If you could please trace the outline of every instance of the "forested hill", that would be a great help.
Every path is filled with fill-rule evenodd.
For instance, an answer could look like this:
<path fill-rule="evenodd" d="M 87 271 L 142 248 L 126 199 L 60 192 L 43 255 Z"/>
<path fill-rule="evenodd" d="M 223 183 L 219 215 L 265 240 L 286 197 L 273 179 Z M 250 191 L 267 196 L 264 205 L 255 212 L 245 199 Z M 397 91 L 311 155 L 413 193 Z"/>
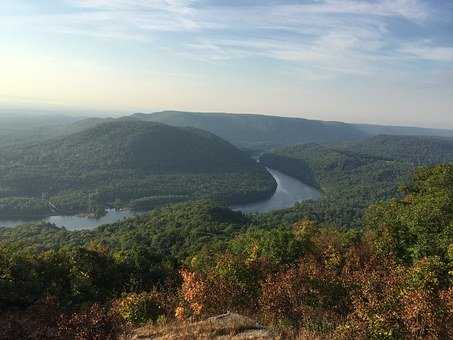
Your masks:
<path fill-rule="evenodd" d="M 239 170 L 256 169 L 257 165 L 242 152 L 230 144 L 207 132 L 190 128 L 177 128 L 162 124 L 124 119 L 106 123 L 66 137 L 26 147 L 11 148 L 3 153 L 3 157 L 7 163 L 14 162 L 15 167 L 25 166 L 48 167 L 66 169 L 70 171 L 76 171 L 108 169 L 130 169 L 147 173 L 165 173 L 210 172 L 225 172 Z"/>
<path fill-rule="evenodd" d="M 326 145 L 310 144 L 293 146 L 276 150 L 272 153 L 262 154 L 261 163 L 300 179 L 304 182 L 321 189 L 324 194 L 322 199 L 317 202 L 306 203 L 294 208 L 292 214 L 303 216 L 309 215 L 319 220 L 330 222 L 340 225 L 359 225 L 364 208 L 383 199 L 387 199 L 396 195 L 398 191 L 398 186 L 403 185 L 415 167 L 422 165 L 444 164 L 453 163 L 453 139 L 436 137 L 390 136 L 376 136 L 361 141 L 339 145 Z"/>
<path fill-rule="evenodd" d="M 402 136 L 380 135 L 358 142 L 345 144 L 339 148 L 350 152 L 391 160 L 404 160 L 416 165 L 422 165 L 453 162 L 453 138 L 448 138 L 425 136 Z"/>
<path fill-rule="evenodd" d="M 238 202 L 259 199 L 271 194 L 275 187 L 275 181 L 263 168 L 238 149 L 222 139 L 207 132 L 191 128 L 179 128 L 157 123 L 126 119 L 120 119 L 105 123 L 72 135 L 33 145 L 4 149 L 0 153 L 0 200 L 0 207 L 8 210 L 0 212 L 10 214 L 15 211 L 14 206 L 18 204 L 23 207 L 40 205 L 36 202 L 32 203 L 22 200 L 26 198 L 41 198 L 42 193 L 49 195 L 53 203 L 65 211 L 82 211 L 87 208 L 88 194 L 100 207 L 115 202 L 121 206 L 134 200 L 145 199 L 152 201 L 199 198 L 217 198 Z M 137 203 L 145 208 L 146 204 L 141 201 Z M 20 216 L 25 213 L 19 209 Z"/>
<path fill-rule="evenodd" d="M 252 148 L 260 148 L 264 149 L 279 146 L 308 143 L 326 143 L 364 138 L 366 134 L 347 124 L 336 122 L 328 122 L 313 120 L 272 116 L 243 114 L 209 113 L 200 113 L 167 111 L 150 114 L 136 114 L 131 117 L 142 120 L 159 122 L 175 126 L 189 126 L 199 128 L 213 133 L 238 146 Z"/>

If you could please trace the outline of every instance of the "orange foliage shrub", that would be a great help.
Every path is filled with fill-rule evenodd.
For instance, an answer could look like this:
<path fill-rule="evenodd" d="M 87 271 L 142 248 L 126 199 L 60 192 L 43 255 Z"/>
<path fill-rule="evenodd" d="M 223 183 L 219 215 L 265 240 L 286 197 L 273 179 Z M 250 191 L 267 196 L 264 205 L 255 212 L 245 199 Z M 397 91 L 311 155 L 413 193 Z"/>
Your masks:
<path fill-rule="evenodd" d="M 113 301 L 112 310 L 126 321 L 132 324 L 138 325 L 150 321 L 156 321 L 161 316 L 166 316 L 169 314 L 167 309 L 169 305 L 169 302 L 166 295 L 156 290 L 150 292 L 134 293 L 130 293 L 120 298 Z"/>
<path fill-rule="evenodd" d="M 109 312 L 104 308 L 97 304 L 94 304 L 84 311 L 72 313 L 73 314 L 63 314 L 58 321 L 58 338 L 63 339 L 86 340 L 102 340 L 117 339 L 119 335 L 124 331 L 124 326 L 118 317 L 118 316 Z"/>
<path fill-rule="evenodd" d="M 184 321 L 186 318 L 186 312 L 184 307 L 180 306 L 178 306 L 175 311 L 175 318 L 180 321 Z"/>
<path fill-rule="evenodd" d="M 415 338 L 439 338 L 440 333 L 442 326 L 442 321 L 440 306 L 436 303 L 435 298 L 429 292 L 418 289 L 416 290 L 411 290 L 404 293 L 401 300 L 402 304 L 401 318 L 405 327 L 410 335 Z"/>
<path fill-rule="evenodd" d="M 208 299 L 208 291 L 206 282 L 198 275 L 183 268 L 180 272 L 183 281 L 181 287 L 183 298 L 188 304 L 191 311 L 196 315 L 201 315 L 205 311 L 206 303 Z"/>
<path fill-rule="evenodd" d="M 227 253 L 218 258 L 214 266 L 205 273 L 191 272 L 185 269 L 180 271 L 183 282 L 181 288 L 182 298 L 187 304 L 192 313 L 196 316 L 223 313 L 228 311 L 245 312 L 251 312 L 256 311 L 260 288 L 260 279 L 264 270 L 265 262 L 232 255 Z"/>
<path fill-rule="evenodd" d="M 331 270 L 322 259 L 311 256 L 306 256 L 300 260 L 299 264 L 279 273 L 269 275 L 263 283 L 260 301 L 260 310 L 263 320 L 269 323 L 277 324 L 283 322 L 298 326 L 304 325 L 313 329 L 332 329 L 339 321 L 346 310 L 347 291 L 335 270 Z"/>
<path fill-rule="evenodd" d="M 444 331 L 442 334 L 443 337 L 452 339 L 453 337 L 453 287 L 449 287 L 451 288 L 441 291 L 439 295 L 443 305 L 445 309 L 445 312 L 444 317 L 442 323 L 444 326 Z"/>
<path fill-rule="evenodd" d="M 401 310 L 400 296 L 402 292 L 402 285 L 405 280 L 403 269 L 398 266 L 390 259 L 387 261 L 383 261 L 379 266 L 375 263 L 365 265 L 363 269 L 350 273 L 352 275 L 347 279 L 351 282 L 355 282 L 355 287 L 351 292 L 351 302 L 352 312 L 348 315 L 346 326 L 340 329 L 341 334 L 346 336 L 359 336 L 365 338 L 374 338 L 397 337 L 404 333 L 400 318 Z"/>

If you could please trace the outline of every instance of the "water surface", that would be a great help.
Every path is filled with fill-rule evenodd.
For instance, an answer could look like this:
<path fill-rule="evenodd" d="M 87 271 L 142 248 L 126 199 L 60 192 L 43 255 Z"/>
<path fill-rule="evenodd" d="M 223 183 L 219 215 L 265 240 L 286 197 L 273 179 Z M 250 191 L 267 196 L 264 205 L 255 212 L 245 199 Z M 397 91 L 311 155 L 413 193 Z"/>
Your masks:
<path fill-rule="evenodd" d="M 268 172 L 273 176 L 277 183 L 277 187 L 275 192 L 272 197 L 266 200 L 243 205 L 235 205 L 230 208 L 247 213 L 256 212 L 260 213 L 269 212 L 275 210 L 288 208 L 293 206 L 297 203 L 307 200 L 315 200 L 320 198 L 320 192 L 296 179 L 273 169 L 267 168 Z M 114 223 L 141 214 L 127 210 L 117 210 L 111 209 L 107 211 L 106 215 L 98 219 L 76 215 L 72 216 L 51 216 L 47 218 L 39 220 L 0 220 L 0 227 L 14 227 L 18 225 L 41 222 L 42 221 L 55 224 L 58 227 L 63 227 L 69 230 L 74 230 L 93 229 L 101 225 Z"/>
<path fill-rule="evenodd" d="M 303 183 L 297 179 L 273 169 L 267 168 L 268 172 L 273 176 L 277 183 L 277 188 L 273 196 L 266 200 L 258 202 L 242 205 L 235 205 L 231 207 L 234 210 L 238 210 L 247 213 L 256 212 L 261 213 L 293 207 L 296 203 L 308 200 L 315 200 L 319 199 L 321 195 L 318 190 Z"/>
<path fill-rule="evenodd" d="M 64 227 L 69 230 L 74 230 L 93 229 L 101 225 L 114 223 L 121 220 L 136 216 L 141 213 L 134 212 L 127 210 L 118 210 L 110 209 L 106 211 L 106 215 L 98 219 L 76 215 L 70 216 L 52 216 L 39 220 L 0 220 L 0 227 L 14 227 L 18 225 L 34 223 L 42 221 L 55 224 L 58 227 Z"/>

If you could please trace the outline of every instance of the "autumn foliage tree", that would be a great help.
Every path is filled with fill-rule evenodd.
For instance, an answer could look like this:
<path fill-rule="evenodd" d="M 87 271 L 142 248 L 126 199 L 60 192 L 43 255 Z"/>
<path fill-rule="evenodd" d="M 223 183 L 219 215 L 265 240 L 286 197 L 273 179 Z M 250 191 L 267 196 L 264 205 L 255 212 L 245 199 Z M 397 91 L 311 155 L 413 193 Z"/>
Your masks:
<path fill-rule="evenodd" d="M 283 225 L 273 228 L 257 219 L 249 219 L 250 226 L 242 225 L 227 237 L 223 236 L 194 248 L 182 262 L 164 260 L 149 247 L 112 251 L 103 244 L 93 243 L 86 247 L 36 252 L 3 246 L 0 250 L 0 328 L 11 337 L 28 338 L 33 332 L 29 325 L 41 335 L 66 337 L 70 339 L 108 339 L 118 335 L 126 326 L 175 319 L 185 322 L 231 311 L 248 315 L 288 337 L 301 333 L 328 338 L 391 339 L 448 339 L 453 337 L 453 165 L 419 169 L 410 184 L 405 187 L 400 198 L 377 204 L 367 209 L 364 229 L 345 229 L 322 225 L 305 218 L 292 225 Z M 175 214 L 179 226 L 186 219 Z M 222 219 L 229 212 L 223 208 Z M 204 219 L 198 219 L 195 224 L 202 224 Z"/>

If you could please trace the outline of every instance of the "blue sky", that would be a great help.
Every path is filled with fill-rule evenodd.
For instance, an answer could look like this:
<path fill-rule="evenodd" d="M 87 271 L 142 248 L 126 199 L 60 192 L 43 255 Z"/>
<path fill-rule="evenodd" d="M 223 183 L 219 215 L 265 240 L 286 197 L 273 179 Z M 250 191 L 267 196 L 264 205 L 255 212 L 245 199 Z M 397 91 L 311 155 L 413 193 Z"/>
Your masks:
<path fill-rule="evenodd" d="M 48 109 L 64 111 L 119 113 L 168 109 L 262 113 L 345 121 L 413 125 L 453 128 L 453 0 L 313 0 L 309 1 L 237 0 L 1 0 L 0 8 L 0 109 Z"/>

